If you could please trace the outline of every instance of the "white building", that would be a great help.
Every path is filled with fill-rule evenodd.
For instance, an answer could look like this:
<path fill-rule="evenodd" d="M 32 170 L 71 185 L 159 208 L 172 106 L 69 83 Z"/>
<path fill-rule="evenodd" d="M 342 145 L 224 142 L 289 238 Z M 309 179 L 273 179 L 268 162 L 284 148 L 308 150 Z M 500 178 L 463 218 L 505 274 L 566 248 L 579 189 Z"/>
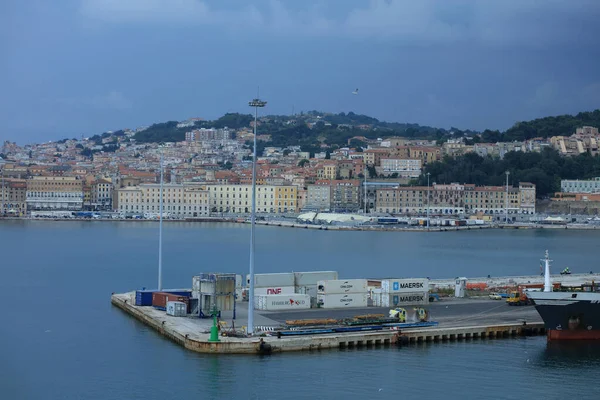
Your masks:
<path fill-rule="evenodd" d="M 197 217 L 209 215 L 210 195 L 208 191 L 202 186 L 194 184 L 163 184 L 163 213 L 169 215 L 182 218 L 189 217 Z M 122 188 L 117 190 L 117 199 L 118 211 L 125 213 L 158 214 L 160 210 L 160 184 L 140 184 L 142 185 Z"/>
<path fill-rule="evenodd" d="M 421 172 L 422 159 L 414 159 L 406 158 L 402 159 L 398 158 L 381 158 L 380 163 L 382 169 L 385 174 L 398 173 L 399 176 L 406 177 L 418 177 Z"/>
<path fill-rule="evenodd" d="M 564 193 L 600 193 L 600 177 L 598 177 L 588 180 L 561 180 L 561 191 Z"/>

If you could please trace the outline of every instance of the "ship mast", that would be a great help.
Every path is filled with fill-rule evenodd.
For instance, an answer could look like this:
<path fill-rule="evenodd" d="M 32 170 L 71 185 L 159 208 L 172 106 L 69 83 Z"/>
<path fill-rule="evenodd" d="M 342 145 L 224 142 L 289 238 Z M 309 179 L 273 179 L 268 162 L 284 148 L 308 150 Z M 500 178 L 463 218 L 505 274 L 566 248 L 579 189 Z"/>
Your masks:
<path fill-rule="evenodd" d="M 550 262 L 553 261 L 549 259 L 549 254 L 547 249 L 545 252 L 545 258 L 540 261 L 543 261 L 545 265 L 544 278 L 544 292 L 552 292 L 552 286 L 550 278 Z"/>

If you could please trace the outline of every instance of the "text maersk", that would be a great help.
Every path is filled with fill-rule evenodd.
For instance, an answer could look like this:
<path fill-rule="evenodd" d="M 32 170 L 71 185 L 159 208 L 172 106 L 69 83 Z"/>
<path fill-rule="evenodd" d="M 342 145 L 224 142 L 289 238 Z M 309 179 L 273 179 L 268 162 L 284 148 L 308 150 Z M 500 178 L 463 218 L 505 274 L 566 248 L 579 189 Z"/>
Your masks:
<path fill-rule="evenodd" d="M 421 302 L 425 301 L 425 300 L 424 296 L 420 295 L 422 296 L 400 296 L 398 300 L 398 302 Z"/>
<path fill-rule="evenodd" d="M 416 289 L 420 288 L 424 288 L 424 283 L 422 282 L 410 282 L 408 283 L 399 283 L 399 287 L 402 289 L 411 289 L 415 288 Z"/>

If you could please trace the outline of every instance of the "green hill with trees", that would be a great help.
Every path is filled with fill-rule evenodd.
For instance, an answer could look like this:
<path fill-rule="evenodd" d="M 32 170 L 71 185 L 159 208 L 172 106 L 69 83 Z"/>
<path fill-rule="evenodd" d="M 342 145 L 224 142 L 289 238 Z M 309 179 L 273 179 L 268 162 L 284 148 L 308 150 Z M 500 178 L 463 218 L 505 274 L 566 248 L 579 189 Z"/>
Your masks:
<path fill-rule="evenodd" d="M 446 157 L 441 161 L 432 163 L 426 166 L 422 175 L 416 183 L 420 185 L 427 185 L 426 173 L 430 173 L 430 183 L 470 183 L 479 186 L 489 185 L 502 186 L 506 183 L 506 171 L 510 171 L 509 184 L 518 186 L 519 182 L 530 182 L 536 185 L 537 196 L 541 198 L 551 195 L 555 192 L 560 191 L 560 179 L 587 179 L 600 176 L 600 156 L 592 156 L 588 154 L 584 154 L 573 157 L 563 157 L 555 150 L 547 148 L 540 152 L 508 152 L 503 159 L 490 156 L 482 157 L 474 153 L 469 153 L 455 158 Z"/>

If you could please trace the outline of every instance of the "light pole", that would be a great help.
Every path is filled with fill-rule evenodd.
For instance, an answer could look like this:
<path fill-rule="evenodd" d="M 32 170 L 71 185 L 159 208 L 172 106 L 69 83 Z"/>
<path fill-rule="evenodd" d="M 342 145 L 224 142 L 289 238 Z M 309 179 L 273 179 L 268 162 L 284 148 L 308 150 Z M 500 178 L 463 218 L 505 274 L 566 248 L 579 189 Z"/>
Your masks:
<path fill-rule="evenodd" d="M 366 216 L 367 210 L 367 170 L 365 167 L 364 174 L 364 212 Z"/>
<path fill-rule="evenodd" d="M 430 223 L 429 211 L 430 205 L 430 196 L 429 192 L 430 184 L 430 174 L 428 171 L 427 176 L 427 228 L 429 231 Z"/>
<path fill-rule="evenodd" d="M 249 102 L 249 106 L 255 108 L 253 151 L 252 183 L 252 199 L 251 222 L 251 233 L 250 256 L 249 270 L 250 280 L 248 315 L 247 334 L 253 334 L 254 322 L 254 317 L 253 313 L 254 309 L 254 259 L 255 237 L 256 195 L 256 177 L 257 155 L 257 117 L 258 109 L 266 106 L 266 101 L 262 101 L 258 97 Z"/>
<path fill-rule="evenodd" d="M 508 222 L 508 187 L 509 177 L 510 171 L 506 171 L 506 192 L 505 211 L 505 224 L 509 223 Z"/>
<path fill-rule="evenodd" d="M 163 214 L 163 154 L 161 150 L 160 161 L 160 184 L 159 207 L 159 249 L 158 272 L 158 291 L 162 291 L 162 236 Z"/>

